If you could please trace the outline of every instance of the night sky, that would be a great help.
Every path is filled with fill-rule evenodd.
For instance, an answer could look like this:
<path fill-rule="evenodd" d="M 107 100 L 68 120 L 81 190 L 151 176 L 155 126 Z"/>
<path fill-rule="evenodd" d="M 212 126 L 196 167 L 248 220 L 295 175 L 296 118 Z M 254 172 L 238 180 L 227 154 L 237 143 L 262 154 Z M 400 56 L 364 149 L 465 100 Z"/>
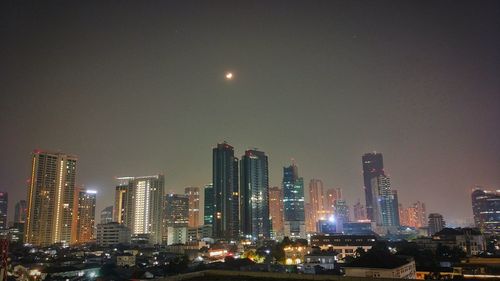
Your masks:
<path fill-rule="evenodd" d="M 225 140 L 234 146 L 238 157 L 247 149 L 257 147 L 269 155 L 271 185 L 281 185 L 282 168 L 294 158 L 307 185 L 311 177 L 322 179 L 327 187 L 341 187 L 350 206 L 360 199 L 364 203 L 361 157 L 364 152 L 383 152 L 386 169 L 403 205 L 419 200 L 427 203 L 427 211 L 443 213 L 447 222 L 458 223 L 471 219 L 470 189 L 474 184 L 500 189 L 500 1 L 266 1 L 258 2 L 226 1 L 103 1 L 75 3 L 68 1 L 35 2 L 10 0 L 0 3 L 0 147 L 0 190 L 9 191 L 10 219 L 16 201 L 25 198 L 30 170 L 30 153 L 36 148 L 78 154 L 77 182 L 98 191 L 97 218 L 101 209 L 113 204 L 115 176 L 139 176 L 165 172 L 167 192 L 182 192 L 185 186 L 201 186 L 212 181 L 212 146 Z M 224 80 L 225 71 L 234 71 L 234 80 Z"/>

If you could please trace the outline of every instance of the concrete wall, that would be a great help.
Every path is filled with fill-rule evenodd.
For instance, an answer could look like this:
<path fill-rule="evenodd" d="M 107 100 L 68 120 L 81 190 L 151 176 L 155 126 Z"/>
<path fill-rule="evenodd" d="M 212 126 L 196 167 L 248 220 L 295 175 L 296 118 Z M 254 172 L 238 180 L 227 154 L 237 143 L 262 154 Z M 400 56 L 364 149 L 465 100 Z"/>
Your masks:
<path fill-rule="evenodd" d="M 231 280 L 231 277 L 235 277 L 240 276 L 244 277 L 265 278 L 270 278 L 290 280 L 311 280 L 340 281 L 370 281 L 368 280 L 387 281 L 402 280 L 404 279 L 390 278 L 376 278 L 356 277 L 352 277 L 329 275 L 311 275 L 301 274 L 285 273 L 263 272 L 246 272 L 236 271 L 214 270 L 206 270 L 202 271 L 163 278 L 157 279 L 163 281 L 179 281 L 188 280 L 192 278 L 199 277 L 212 277 L 210 276 L 221 278 L 227 277 L 226 280 Z"/>

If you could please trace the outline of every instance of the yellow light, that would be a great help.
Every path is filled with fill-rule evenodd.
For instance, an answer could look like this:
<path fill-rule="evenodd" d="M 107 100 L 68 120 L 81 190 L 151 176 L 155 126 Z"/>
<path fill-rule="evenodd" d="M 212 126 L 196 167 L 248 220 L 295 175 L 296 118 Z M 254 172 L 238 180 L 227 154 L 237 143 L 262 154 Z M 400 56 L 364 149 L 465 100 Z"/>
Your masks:
<path fill-rule="evenodd" d="M 231 72 L 227 72 L 225 76 L 227 80 L 229 80 L 233 79 L 233 73 Z"/>

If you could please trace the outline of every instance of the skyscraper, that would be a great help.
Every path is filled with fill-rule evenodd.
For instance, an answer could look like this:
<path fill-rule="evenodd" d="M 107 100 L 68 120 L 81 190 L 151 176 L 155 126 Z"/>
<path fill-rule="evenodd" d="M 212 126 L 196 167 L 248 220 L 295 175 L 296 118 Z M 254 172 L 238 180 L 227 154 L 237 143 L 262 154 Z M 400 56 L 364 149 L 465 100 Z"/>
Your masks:
<path fill-rule="evenodd" d="M 154 244 L 158 244 L 162 242 L 163 221 L 164 179 L 164 175 L 159 175 L 136 177 L 121 177 L 116 179 L 120 182 L 116 189 L 115 200 L 117 222 L 125 225 L 130 228 L 133 235 L 149 235 L 149 243 Z"/>
<path fill-rule="evenodd" d="M 8 218 L 7 214 L 8 210 L 8 193 L 6 192 L 0 192 L 0 229 L 7 229 L 8 225 Z"/>
<path fill-rule="evenodd" d="M 100 214 L 100 223 L 103 224 L 110 223 L 108 222 L 113 222 L 113 206 L 108 206 L 103 209 Z"/>
<path fill-rule="evenodd" d="M 14 211 L 14 223 L 25 223 L 27 210 L 27 204 L 25 200 L 21 200 L 16 203 Z"/>
<path fill-rule="evenodd" d="M 215 207 L 214 209 L 215 201 L 215 196 L 214 191 L 213 184 L 209 184 L 204 186 L 204 225 L 213 225 L 213 219 L 214 213 Z"/>
<path fill-rule="evenodd" d="M 185 190 L 185 194 L 188 196 L 189 200 L 189 227 L 198 227 L 200 224 L 200 220 L 199 216 L 200 216 L 199 198 L 200 198 L 199 194 L 200 190 L 199 187 L 186 187 Z"/>
<path fill-rule="evenodd" d="M 328 214 L 332 214 L 334 213 L 335 205 L 336 200 L 342 199 L 342 192 L 341 188 L 331 188 L 326 191 L 325 200 L 325 210 Z"/>
<path fill-rule="evenodd" d="M 284 231 L 284 223 L 283 190 L 276 186 L 269 189 L 269 206 L 270 214 L 272 225 L 273 235 L 275 239 L 283 237 Z"/>
<path fill-rule="evenodd" d="M 340 199 L 335 201 L 335 214 L 334 216 L 337 221 L 340 225 L 340 223 L 348 222 L 350 221 L 349 208 L 345 200 L 344 199 Z"/>
<path fill-rule="evenodd" d="M 77 157 L 61 153 L 35 150 L 32 156 L 32 166 L 27 197 L 27 215 L 25 229 L 25 242 L 39 246 L 47 246 L 57 242 L 70 243 L 72 233 L 73 205 L 74 201 L 76 169 Z"/>
<path fill-rule="evenodd" d="M 399 216 L 397 192 L 391 189 L 390 178 L 384 175 L 380 175 L 372 179 L 370 185 L 372 189 L 372 193 L 371 197 L 374 201 L 372 205 L 372 209 L 373 217 L 374 221 L 379 225 L 384 226 L 399 226 Z"/>
<path fill-rule="evenodd" d="M 491 235 L 500 235 L 500 190 L 493 191 L 485 189 L 481 187 L 476 187 L 471 194 L 473 215 L 475 224 L 483 233 Z"/>
<path fill-rule="evenodd" d="M 127 224 L 127 216 L 132 216 L 132 208 L 127 208 L 128 204 L 133 202 L 131 198 L 129 203 L 129 197 L 131 197 L 129 191 L 133 190 L 133 184 L 132 178 L 123 178 L 120 182 L 116 187 L 115 192 L 115 203 L 113 217 L 114 215 L 114 221 L 123 224 Z M 126 212 L 129 211 L 129 214 Z"/>
<path fill-rule="evenodd" d="M 305 238 L 306 233 L 305 226 L 304 197 L 304 186 L 303 179 L 298 176 L 298 168 L 293 162 L 292 165 L 283 168 L 283 191 L 284 213 L 284 235 L 293 238 Z"/>
<path fill-rule="evenodd" d="M 255 150 L 247 150 L 241 158 L 240 165 L 241 182 L 240 187 L 240 220 L 241 234 L 247 238 L 258 239 L 266 239 L 270 238 L 271 230 L 271 223 L 269 219 L 269 185 L 268 158 L 264 152 Z"/>
<path fill-rule="evenodd" d="M 311 222 L 306 220 L 307 228 L 307 232 L 317 232 L 317 221 L 322 218 L 324 219 L 328 214 L 325 207 L 327 205 L 322 181 L 318 179 L 311 179 L 309 185 L 309 199 L 311 206 Z"/>
<path fill-rule="evenodd" d="M 234 155 L 234 148 L 225 142 L 213 148 L 213 180 L 215 204 L 214 203 L 213 233 L 214 237 L 231 240 L 235 240 L 239 238 L 239 198 L 238 175 L 238 159 Z"/>
<path fill-rule="evenodd" d="M 374 193 L 372 185 L 372 179 L 380 176 L 384 175 L 383 164 L 383 158 L 381 153 L 377 153 L 367 153 L 362 156 L 363 173 L 366 204 L 367 219 L 374 221 L 375 219 L 373 209 L 374 208 L 373 203 L 375 202 L 373 196 Z"/>
<path fill-rule="evenodd" d="M 365 209 L 363 203 L 362 205 L 360 201 L 359 198 L 357 202 L 353 207 L 353 213 L 354 219 L 355 221 L 366 220 L 366 214 Z"/>
<path fill-rule="evenodd" d="M 437 213 L 430 213 L 428 217 L 428 231 L 431 236 L 445 228 L 445 222 L 442 215 Z"/>
<path fill-rule="evenodd" d="M 167 228 L 167 244 L 171 244 L 186 243 L 187 239 L 187 232 L 189 221 L 189 195 L 170 194 L 166 194 L 165 215 L 165 220 Z"/>
<path fill-rule="evenodd" d="M 73 220 L 73 227 L 72 243 L 83 243 L 88 242 L 94 238 L 95 216 L 96 198 L 97 192 L 94 190 L 89 190 L 81 188 L 77 188 L 75 196 L 74 211 L 75 209 L 75 217 Z"/>

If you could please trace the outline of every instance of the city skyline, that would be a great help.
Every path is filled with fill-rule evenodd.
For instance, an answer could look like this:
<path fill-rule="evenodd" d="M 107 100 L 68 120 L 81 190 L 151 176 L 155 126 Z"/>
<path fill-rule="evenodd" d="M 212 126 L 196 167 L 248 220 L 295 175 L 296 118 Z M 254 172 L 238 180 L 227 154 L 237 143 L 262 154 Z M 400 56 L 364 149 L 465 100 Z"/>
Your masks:
<path fill-rule="evenodd" d="M 360 157 L 366 152 L 383 152 L 385 169 L 401 203 L 406 206 L 417 201 L 425 202 L 428 212 L 442 214 L 449 226 L 461 219 L 472 221 L 470 198 L 472 188 L 477 185 L 490 189 L 500 189 L 500 94 L 497 66 L 500 62 L 500 29 L 497 3 L 435 3 L 431 9 L 419 3 L 395 3 L 385 10 L 376 3 L 332 3 L 312 4 L 291 1 L 286 5 L 278 3 L 262 4 L 222 3 L 193 5 L 164 3 L 156 7 L 127 5 L 117 10 L 106 7 L 91 9 L 82 2 L 78 13 L 67 5 L 36 5 L 31 9 L 5 7 L 7 24 L 0 31 L 1 38 L 0 97 L 0 143 L 5 152 L 0 161 L 0 190 L 9 193 L 9 220 L 13 219 L 15 201 L 25 200 L 30 174 L 30 155 L 34 148 L 78 155 L 77 186 L 98 190 L 97 212 L 113 203 L 117 176 L 165 174 L 165 191 L 182 194 L 184 187 L 205 185 L 211 182 L 211 150 L 214 144 L 226 141 L 235 147 L 235 156 L 255 147 L 269 155 L 269 186 L 281 186 L 282 166 L 295 159 L 306 184 L 313 178 L 322 180 L 326 188 L 340 187 L 350 207 L 359 199 L 364 202 L 363 181 Z M 442 204 L 443 197 L 455 204 Z M 232 72 L 231 80 L 226 79 L 226 72 Z"/>

